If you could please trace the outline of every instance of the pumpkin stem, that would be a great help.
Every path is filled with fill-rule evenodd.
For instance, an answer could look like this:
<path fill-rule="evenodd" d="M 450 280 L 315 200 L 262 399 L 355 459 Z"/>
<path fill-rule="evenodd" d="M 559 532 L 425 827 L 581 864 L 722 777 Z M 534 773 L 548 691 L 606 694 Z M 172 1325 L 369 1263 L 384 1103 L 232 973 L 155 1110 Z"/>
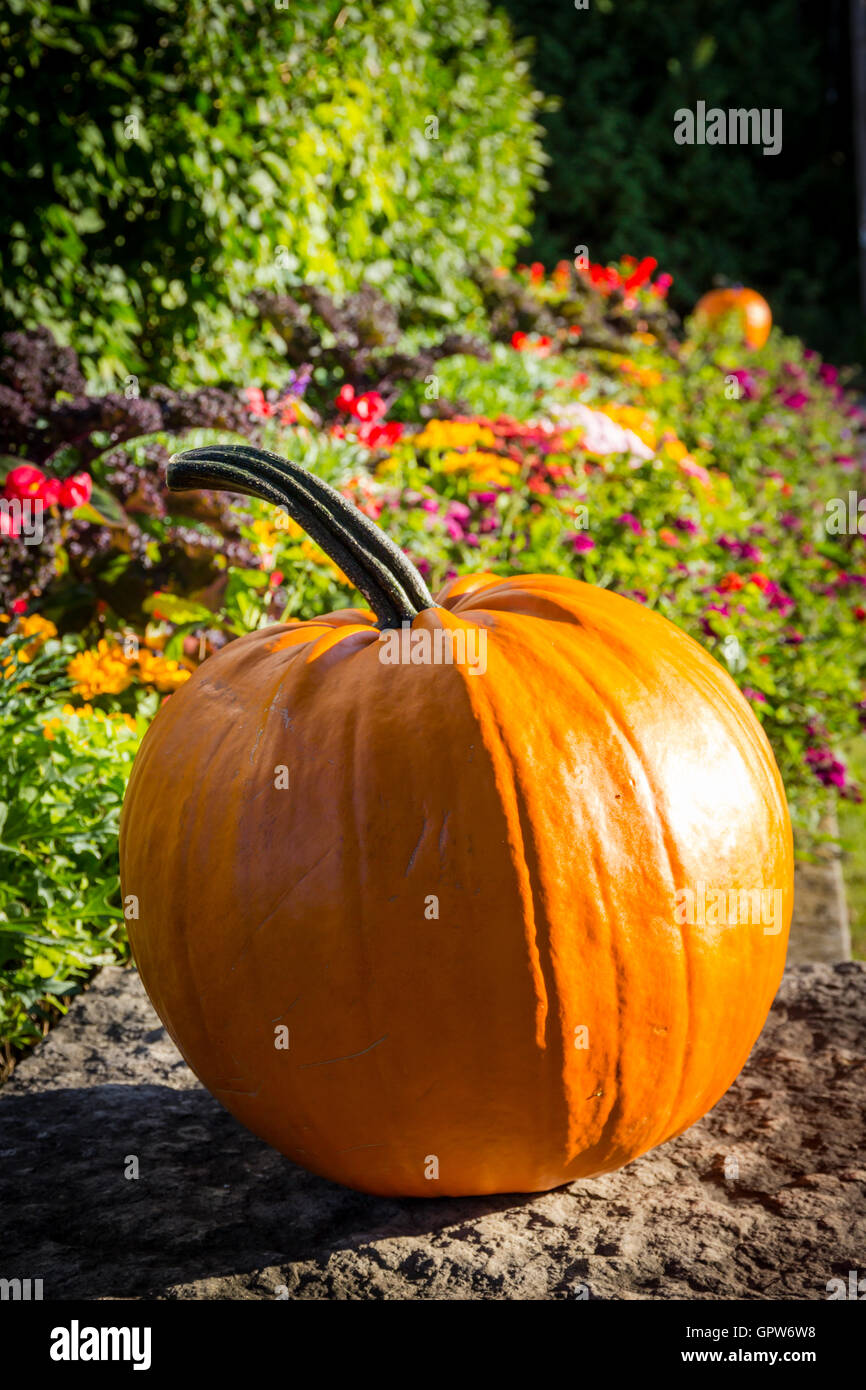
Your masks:
<path fill-rule="evenodd" d="M 335 489 L 299 465 L 271 452 L 245 445 L 226 444 L 196 448 L 174 455 L 167 467 L 167 487 L 175 491 L 204 489 L 249 494 L 282 508 L 310 535 L 364 596 L 383 629 L 400 627 L 403 622 L 410 622 L 422 611 L 436 605 L 417 569 L 387 535 Z"/>

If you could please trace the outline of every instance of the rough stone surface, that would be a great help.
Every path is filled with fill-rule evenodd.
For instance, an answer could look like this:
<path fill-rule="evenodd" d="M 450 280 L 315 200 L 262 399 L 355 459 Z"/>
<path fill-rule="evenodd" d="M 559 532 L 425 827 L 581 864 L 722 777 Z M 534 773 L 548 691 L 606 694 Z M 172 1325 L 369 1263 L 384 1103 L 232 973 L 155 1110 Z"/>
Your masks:
<path fill-rule="evenodd" d="M 866 965 L 795 965 L 786 976 L 768 1023 L 742 1075 L 713 1111 L 691 1130 L 617 1173 L 540 1196 L 396 1201 L 363 1196 L 307 1174 L 247 1133 L 201 1088 L 170 1043 L 132 971 L 106 969 L 0 1093 L 0 1277 L 43 1278 L 45 1299 L 94 1298 L 498 1299 L 645 1298 L 824 1299 L 828 1279 L 866 1268 L 866 1146 L 864 1140 L 866 1054 Z M 141 1165 L 137 1181 L 123 1177 L 128 1154 Z"/>
<path fill-rule="evenodd" d="M 831 848 L 813 863 L 797 863 L 795 870 L 795 902 L 788 949 L 788 964 L 810 962 L 833 962 L 851 959 L 851 932 L 840 856 Z"/>

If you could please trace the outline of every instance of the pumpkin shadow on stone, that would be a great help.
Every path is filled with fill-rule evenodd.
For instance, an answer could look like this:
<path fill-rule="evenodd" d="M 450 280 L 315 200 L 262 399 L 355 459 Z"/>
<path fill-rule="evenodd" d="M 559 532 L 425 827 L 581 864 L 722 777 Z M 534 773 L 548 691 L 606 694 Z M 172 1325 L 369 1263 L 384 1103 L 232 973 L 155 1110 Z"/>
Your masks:
<path fill-rule="evenodd" d="M 254 1291 L 263 1298 L 278 1298 L 282 1270 L 301 1261 L 322 1265 L 330 1255 L 391 1238 L 431 1235 L 533 1201 L 532 1193 L 465 1198 L 393 1199 L 362 1194 L 306 1172 L 249 1133 L 204 1090 L 152 1085 L 106 1085 L 0 1095 L 0 1245 L 3 1277 L 43 1279 L 44 1299 L 158 1297 L 173 1286 L 225 1279 L 225 1290 L 210 1284 L 203 1296 L 232 1297 L 231 1277 L 265 1270 Z"/>

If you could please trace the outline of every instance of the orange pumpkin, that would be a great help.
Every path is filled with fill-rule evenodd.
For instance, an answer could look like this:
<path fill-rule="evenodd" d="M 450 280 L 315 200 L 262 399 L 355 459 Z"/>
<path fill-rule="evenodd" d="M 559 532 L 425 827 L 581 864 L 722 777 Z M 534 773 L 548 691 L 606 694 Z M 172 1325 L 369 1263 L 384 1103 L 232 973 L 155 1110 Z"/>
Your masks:
<path fill-rule="evenodd" d="M 700 323 L 712 325 L 731 314 L 738 315 L 746 345 L 757 350 L 767 341 L 772 325 L 772 316 L 769 304 L 758 292 L 744 287 L 711 290 L 699 300 L 694 311 L 695 319 Z"/>
<path fill-rule="evenodd" d="M 376 526 L 320 480 L 270 454 L 237 445 L 191 450 L 170 464 L 169 485 L 246 491 L 273 500 L 310 531 L 363 592 L 371 606 L 269 627 L 236 640 L 206 662 L 161 708 L 138 753 L 126 796 L 121 833 L 122 891 L 139 902 L 129 933 L 142 980 L 166 1028 L 203 1084 L 247 1127 L 309 1170 L 367 1192 L 403 1197 L 538 1191 L 614 1169 L 685 1129 L 712 1107 L 739 1073 L 762 1027 L 782 974 L 793 896 L 791 831 L 782 784 L 766 736 L 731 679 L 703 648 L 663 617 L 606 590 L 559 576 L 464 576 L 432 598 L 409 561 Z M 732 924 L 717 895 L 775 893 L 776 917 Z M 383 659 L 387 644 L 403 642 L 410 659 Z M 441 660 L 414 655 L 439 639 Z"/>

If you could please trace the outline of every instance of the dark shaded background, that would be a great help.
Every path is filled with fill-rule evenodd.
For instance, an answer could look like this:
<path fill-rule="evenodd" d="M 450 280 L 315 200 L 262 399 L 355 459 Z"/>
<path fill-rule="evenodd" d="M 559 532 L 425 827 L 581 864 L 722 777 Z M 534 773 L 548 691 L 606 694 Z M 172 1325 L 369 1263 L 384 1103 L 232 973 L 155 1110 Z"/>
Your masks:
<path fill-rule="evenodd" d="M 849 8 L 847 0 L 767 0 L 745 4 L 724 0 L 590 0 L 589 10 L 575 10 L 573 0 L 504 0 L 518 34 L 534 39 L 533 73 L 541 91 L 559 96 L 559 109 L 546 115 L 549 189 L 541 194 L 530 254 L 550 265 L 583 242 L 593 259 L 652 254 L 676 277 L 671 300 L 682 313 L 717 279 L 750 284 L 769 297 L 777 320 L 835 361 L 866 360 L 863 316 L 859 307 Z M 763 156 L 760 147 L 675 145 L 673 113 L 700 100 L 718 107 L 783 108 L 783 148 L 777 156 Z"/>

